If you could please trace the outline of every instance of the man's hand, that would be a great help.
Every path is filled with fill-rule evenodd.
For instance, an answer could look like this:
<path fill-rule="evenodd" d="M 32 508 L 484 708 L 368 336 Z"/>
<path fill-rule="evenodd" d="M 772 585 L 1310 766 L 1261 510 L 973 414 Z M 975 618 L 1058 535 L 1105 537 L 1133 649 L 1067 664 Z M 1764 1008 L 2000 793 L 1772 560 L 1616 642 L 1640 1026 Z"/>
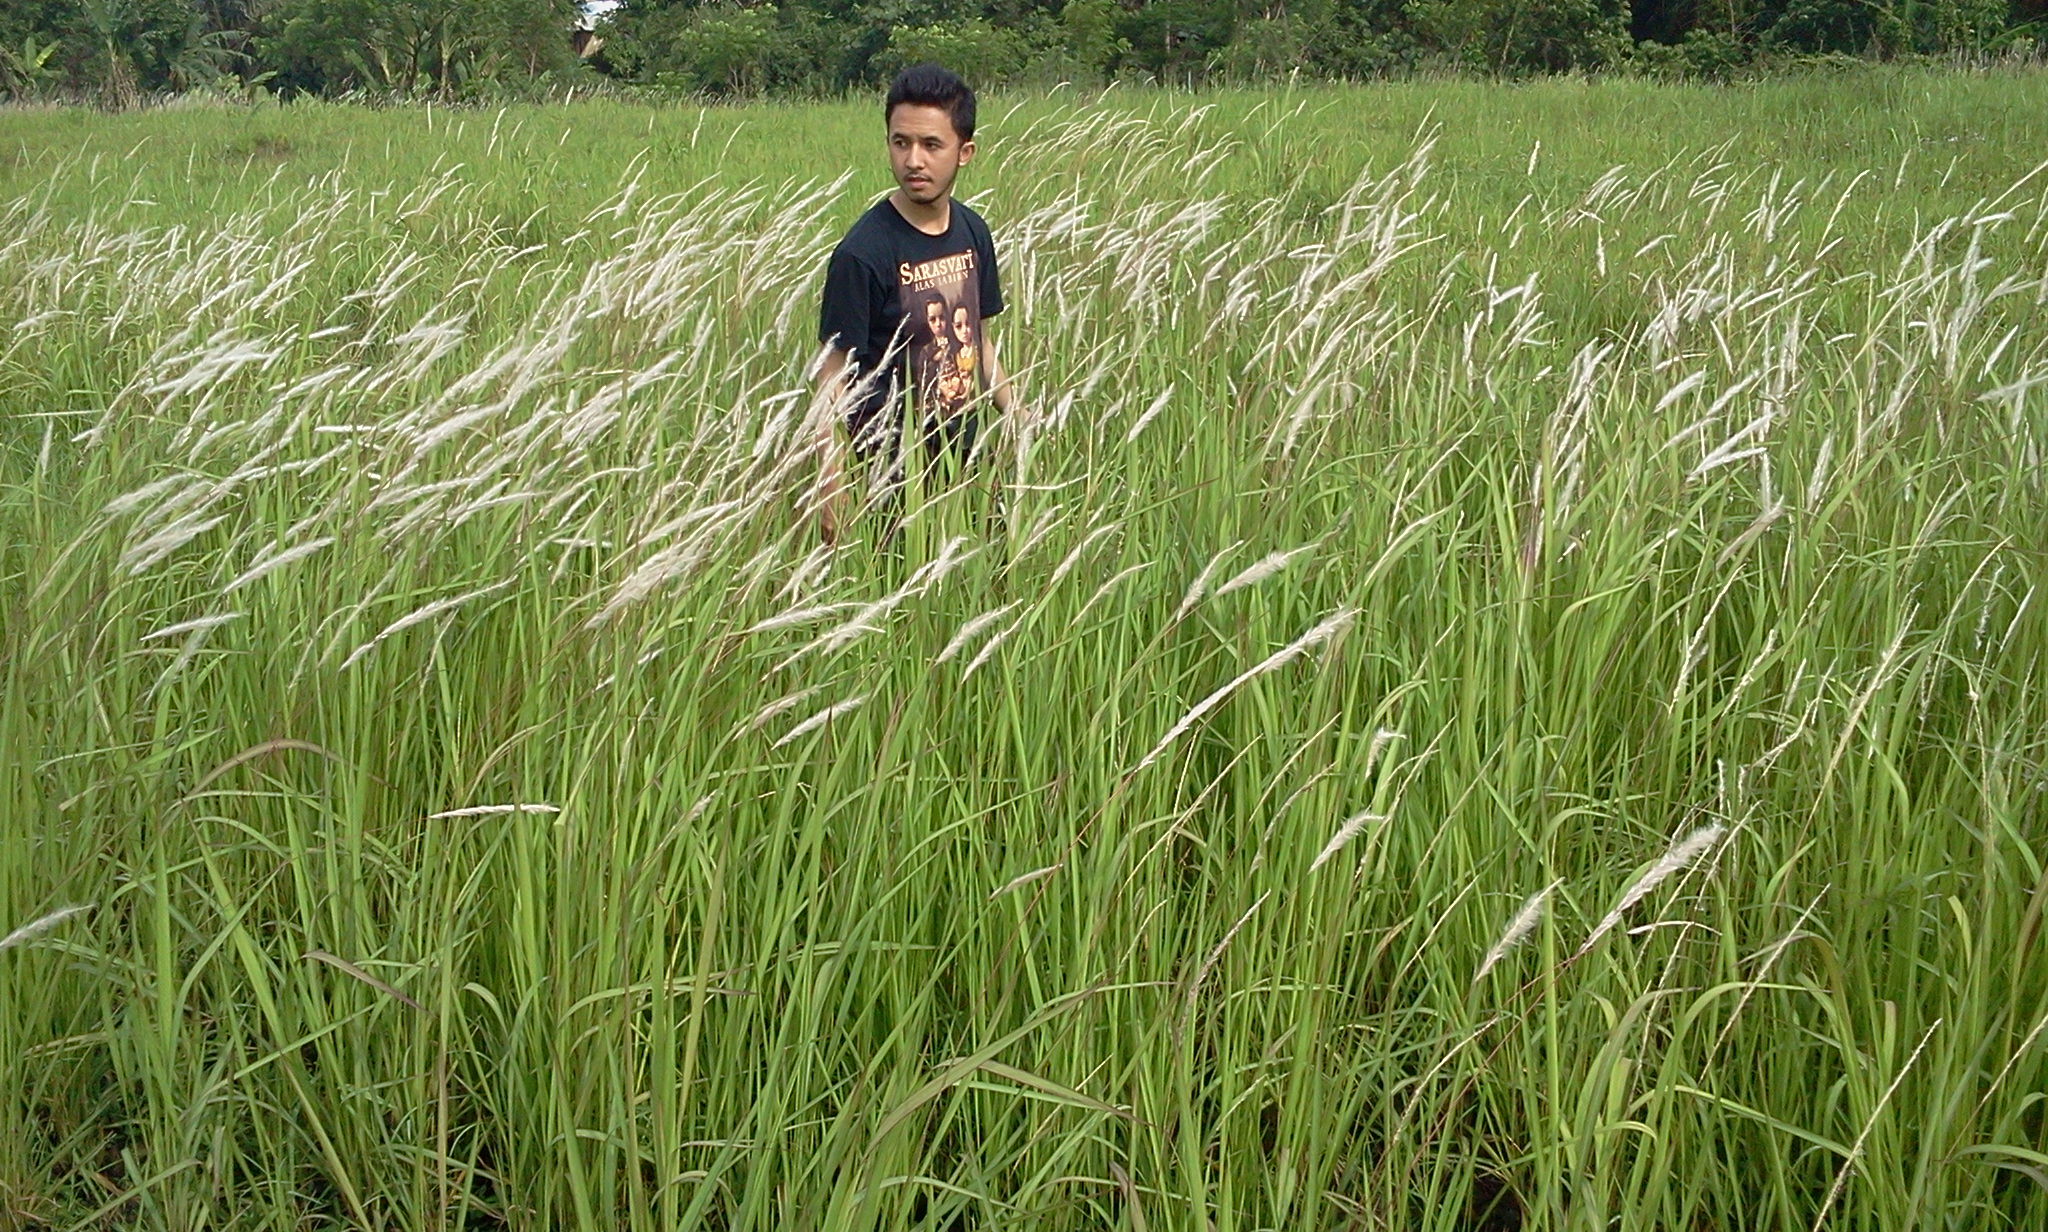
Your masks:
<path fill-rule="evenodd" d="M 814 494 L 821 540 L 827 547 L 837 544 L 842 521 L 845 489 L 835 467 L 828 461 L 821 470 L 821 475 Z"/>

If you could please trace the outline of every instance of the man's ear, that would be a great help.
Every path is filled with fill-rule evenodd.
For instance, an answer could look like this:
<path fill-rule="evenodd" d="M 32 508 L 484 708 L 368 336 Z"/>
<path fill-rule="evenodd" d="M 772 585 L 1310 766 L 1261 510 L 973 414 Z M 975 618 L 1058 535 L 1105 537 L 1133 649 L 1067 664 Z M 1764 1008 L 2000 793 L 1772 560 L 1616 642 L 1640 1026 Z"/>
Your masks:
<path fill-rule="evenodd" d="M 976 149 L 974 141 L 970 138 L 962 143 L 959 164 L 965 167 L 972 159 Z"/>

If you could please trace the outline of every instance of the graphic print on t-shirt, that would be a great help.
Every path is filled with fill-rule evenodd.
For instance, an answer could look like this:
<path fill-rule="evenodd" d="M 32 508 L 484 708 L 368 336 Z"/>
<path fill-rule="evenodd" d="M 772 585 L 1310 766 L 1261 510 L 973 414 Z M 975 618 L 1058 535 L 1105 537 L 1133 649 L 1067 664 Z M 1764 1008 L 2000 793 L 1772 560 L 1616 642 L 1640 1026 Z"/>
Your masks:
<path fill-rule="evenodd" d="M 971 248 L 917 263 L 903 262 L 898 265 L 899 297 L 906 324 L 911 380 L 917 406 L 925 417 L 947 422 L 962 413 L 978 390 L 981 375 L 977 370 L 982 323 L 975 251 Z"/>

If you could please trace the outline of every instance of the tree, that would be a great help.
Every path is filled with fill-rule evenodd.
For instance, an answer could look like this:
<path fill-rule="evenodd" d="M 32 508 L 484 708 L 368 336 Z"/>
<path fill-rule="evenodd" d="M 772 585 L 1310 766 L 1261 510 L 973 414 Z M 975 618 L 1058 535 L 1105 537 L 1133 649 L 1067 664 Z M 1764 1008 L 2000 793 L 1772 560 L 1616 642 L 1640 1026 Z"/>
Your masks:
<path fill-rule="evenodd" d="M 1629 47 L 1627 13 L 1619 0 L 1414 0 L 1408 11 L 1423 38 L 1461 65 L 1487 72 L 1512 74 L 1597 69 L 1623 60 Z"/>
<path fill-rule="evenodd" d="M 231 80 L 230 70 L 246 57 L 236 46 L 240 32 L 212 27 L 203 11 L 195 10 L 188 21 L 184 36 L 166 57 L 166 69 L 169 85 L 180 91 L 217 87 L 224 78 Z"/>
<path fill-rule="evenodd" d="M 1101 80 L 1112 75 L 1118 62 L 1131 50 L 1130 42 L 1117 33 L 1117 9 L 1112 0 L 1068 0 L 1059 13 L 1066 53 L 1077 68 Z"/>
<path fill-rule="evenodd" d="M 0 46 L 0 85 L 13 100 L 24 101 L 41 97 L 59 74 L 58 69 L 49 62 L 62 45 L 56 40 L 41 41 L 32 33 L 25 36 L 18 47 Z"/>
<path fill-rule="evenodd" d="M 1151 0 L 1123 11 L 1117 25 L 1117 34 L 1129 43 L 1131 51 L 1122 57 L 1122 63 L 1142 69 L 1163 81 L 1185 84 L 1206 76 L 1212 57 L 1229 44 L 1237 26 L 1233 0 Z"/>
<path fill-rule="evenodd" d="M 288 90 L 327 93 L 366 89 L 406 97 L 431 93 L 446 98 L 475 93 L 516 78 L 531 78 L 568 65 L 567 33 L 573 17 L 567 0 L 279 0 L 262 14 L 256 37 L 259 59 L 277 72 L 280 85 Z"/>
<path fill-rule="evenodd" d="M 999 27 L 978 18 L 966 22 L 899 27 L 891 30 L 885 54 L 878 60 L 884 76 L 918 63 L 938 63 L 947 66 L 968 81 L 985 86 L 1019 78 L 1037 57 L 1027 39 L 1016 30 Z"/>
<path fill-rule="evenodd" d="M 110 105 L 119 108 L 133 107 L 139 100 L 138 58 L 147 53 L 155 32 L 148 28 L 138 0 L 82 0 L 81 16 L 91 36 L 102 98 Z"/>

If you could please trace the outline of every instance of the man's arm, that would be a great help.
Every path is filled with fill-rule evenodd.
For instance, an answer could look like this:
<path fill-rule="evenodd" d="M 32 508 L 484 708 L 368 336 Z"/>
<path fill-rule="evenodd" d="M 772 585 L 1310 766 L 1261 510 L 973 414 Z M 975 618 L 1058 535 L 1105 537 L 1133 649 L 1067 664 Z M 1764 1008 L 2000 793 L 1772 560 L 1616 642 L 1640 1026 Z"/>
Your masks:
<path fill-rule="evenodd" d="M 1008 375 L 1001 366 L 993 340 L 989 335 L 984 322 L 983 336 L 979 345 L 980 361 L 987 376 L 992 400 L 998 411 L 1007 419 L 1013 419 L 1016 400 L 1015 392 Z M 1012 423 L 1013 429 L 1020 426 Z"/>
<path fill-rule="evenodd" d="M 985 320 L 979 347 L 982 369 L 988 380 L 989 396 L 998 413 L 1001 432 L 1008 436 L 1008 447 L 1015 465 L 1009 481 L 1022 483 L 1024 474 L 1025 459 L 1030 447 L 1028 437 L 1032 425 L 1028 422 L 1014 383 L 1001 363 Z M 1003 467 L 989 469 L 992 498 L 1000 510 Z"/>
<path fill-rule="evenodd" d="M 838 435 L 838 422 L 843 416 L 847 394 L 848 352 L 828 345 L 819 363 L 816 377 L 812 419 L 816 426 L 819 461 L 819 475 L 813 502 L 817 510 L 821 537 L 827 545 L 835 543 L 843 520 L 846 486 L 843 448 Z"/>

